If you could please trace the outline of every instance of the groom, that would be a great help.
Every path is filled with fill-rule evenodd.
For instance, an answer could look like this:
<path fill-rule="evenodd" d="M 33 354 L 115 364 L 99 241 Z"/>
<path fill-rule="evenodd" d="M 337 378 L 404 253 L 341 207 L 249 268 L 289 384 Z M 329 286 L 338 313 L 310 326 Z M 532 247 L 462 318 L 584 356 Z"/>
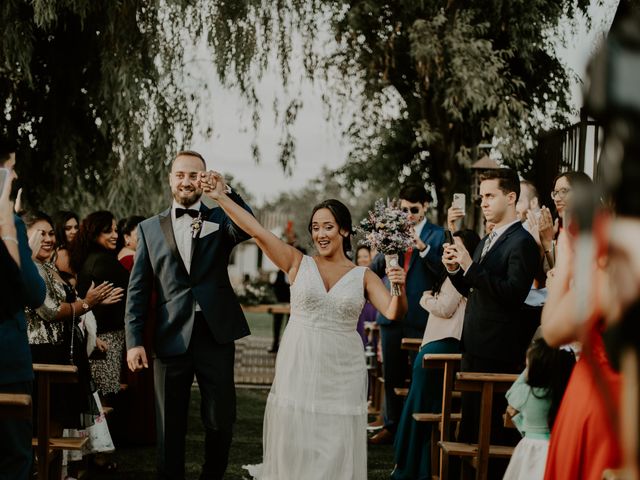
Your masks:
<path fill-rule="evenodd" d="M 143 346 L 143 328 L 153 311 L 156 315 L 154 338 L 155 355 L 154 372 L 157 419 L 157 479 L 183 480 L 185 476 L 185 440 L 191 386 L 195 374 L 201 394 L 201 417 L 205 430 L 205 458 L 200 480 L 222 479 L 226 469 L 236 414 L 236 401 L 234 381 L 234 341 L 250 334 L 247 323 L 230 283 L 227 271 L 229 257 L 234 246 L 250 237 L 233 223 L 220 208 L 208 209 L 201 201 L 200 177 L 206 170 L 205 160 L 198 152 L 182 151 L 174 158 L 169 179 L 173 201 L 171 208 L 141 223 L 138 229 L 138 245 L 129 284 L 126 309 L 127 362 L 132 372 L 148 367 L 148 357 Z M 230 196 L 247 210 L 252 211 L 237 194 L 231 192 Z M 155 305 L 150 305 L 154 288 L 156 293 Z"/>

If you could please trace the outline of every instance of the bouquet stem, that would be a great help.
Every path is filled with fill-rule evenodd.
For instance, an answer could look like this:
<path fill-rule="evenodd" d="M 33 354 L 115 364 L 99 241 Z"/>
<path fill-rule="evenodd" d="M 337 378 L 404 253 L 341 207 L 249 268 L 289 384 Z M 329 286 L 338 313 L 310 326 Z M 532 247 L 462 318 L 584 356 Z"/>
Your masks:
<path fill-rule="evenodd" d="M 399 266 L 398 254 L 385 254 L 385 262 L 387 267 L 395 267 Z M 390 284 L 391 288 L 390 291 L 392 296 L 401 296 L 402 291 L 401 290 L 401 286 L 398 284 L 392 283 Z"/>

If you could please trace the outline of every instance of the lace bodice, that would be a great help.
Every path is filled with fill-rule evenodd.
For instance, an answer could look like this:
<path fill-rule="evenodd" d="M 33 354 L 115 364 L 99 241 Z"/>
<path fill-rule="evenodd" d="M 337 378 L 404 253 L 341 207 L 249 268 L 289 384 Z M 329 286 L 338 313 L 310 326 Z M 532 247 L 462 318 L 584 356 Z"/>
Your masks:
<path fill-rule="evenodd" d="M 359 316 L 365 304 L 364 287 L 364 279 L 365 267 L 355 267 L 338 280 L 328 292 L 325 287 L 316 263 L 311 257 L 305 255 L 302 261 L 294 283 L 291 287 L 291 320 L 322 329 L 341 331 L 355 331 Z"/>

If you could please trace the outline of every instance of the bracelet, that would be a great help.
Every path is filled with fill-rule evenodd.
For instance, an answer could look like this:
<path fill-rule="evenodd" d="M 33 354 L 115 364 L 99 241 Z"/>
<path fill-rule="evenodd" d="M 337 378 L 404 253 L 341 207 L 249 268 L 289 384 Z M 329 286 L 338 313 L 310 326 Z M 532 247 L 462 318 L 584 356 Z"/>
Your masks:
<path fill-rule="evenodd" d="M 0 238 L 4 241 L 9 241 L 15 243 L 17 246 L 19 243 L 16 237 L 8 235 L 4 235 Z"/>

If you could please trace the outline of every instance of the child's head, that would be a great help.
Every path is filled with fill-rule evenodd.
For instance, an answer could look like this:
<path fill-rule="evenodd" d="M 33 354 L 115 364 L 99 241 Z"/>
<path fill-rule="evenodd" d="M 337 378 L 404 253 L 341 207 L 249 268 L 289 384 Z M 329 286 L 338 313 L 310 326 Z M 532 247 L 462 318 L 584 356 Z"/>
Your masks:
<path fill-rule="evenodd" d="M 549 390 L 551 397 L 551 404 L 549 412 L 548 423 L 550 428 L 552 427 L 561 401 L 563 396 L 575 363 L 575 357 L 572 351 L 557 348 L 553 348 L 547 345 L 543 338 L 537 338 L 531 344 L 527 352 L 527 383 L 532 387 L 545 388 Z"/>

